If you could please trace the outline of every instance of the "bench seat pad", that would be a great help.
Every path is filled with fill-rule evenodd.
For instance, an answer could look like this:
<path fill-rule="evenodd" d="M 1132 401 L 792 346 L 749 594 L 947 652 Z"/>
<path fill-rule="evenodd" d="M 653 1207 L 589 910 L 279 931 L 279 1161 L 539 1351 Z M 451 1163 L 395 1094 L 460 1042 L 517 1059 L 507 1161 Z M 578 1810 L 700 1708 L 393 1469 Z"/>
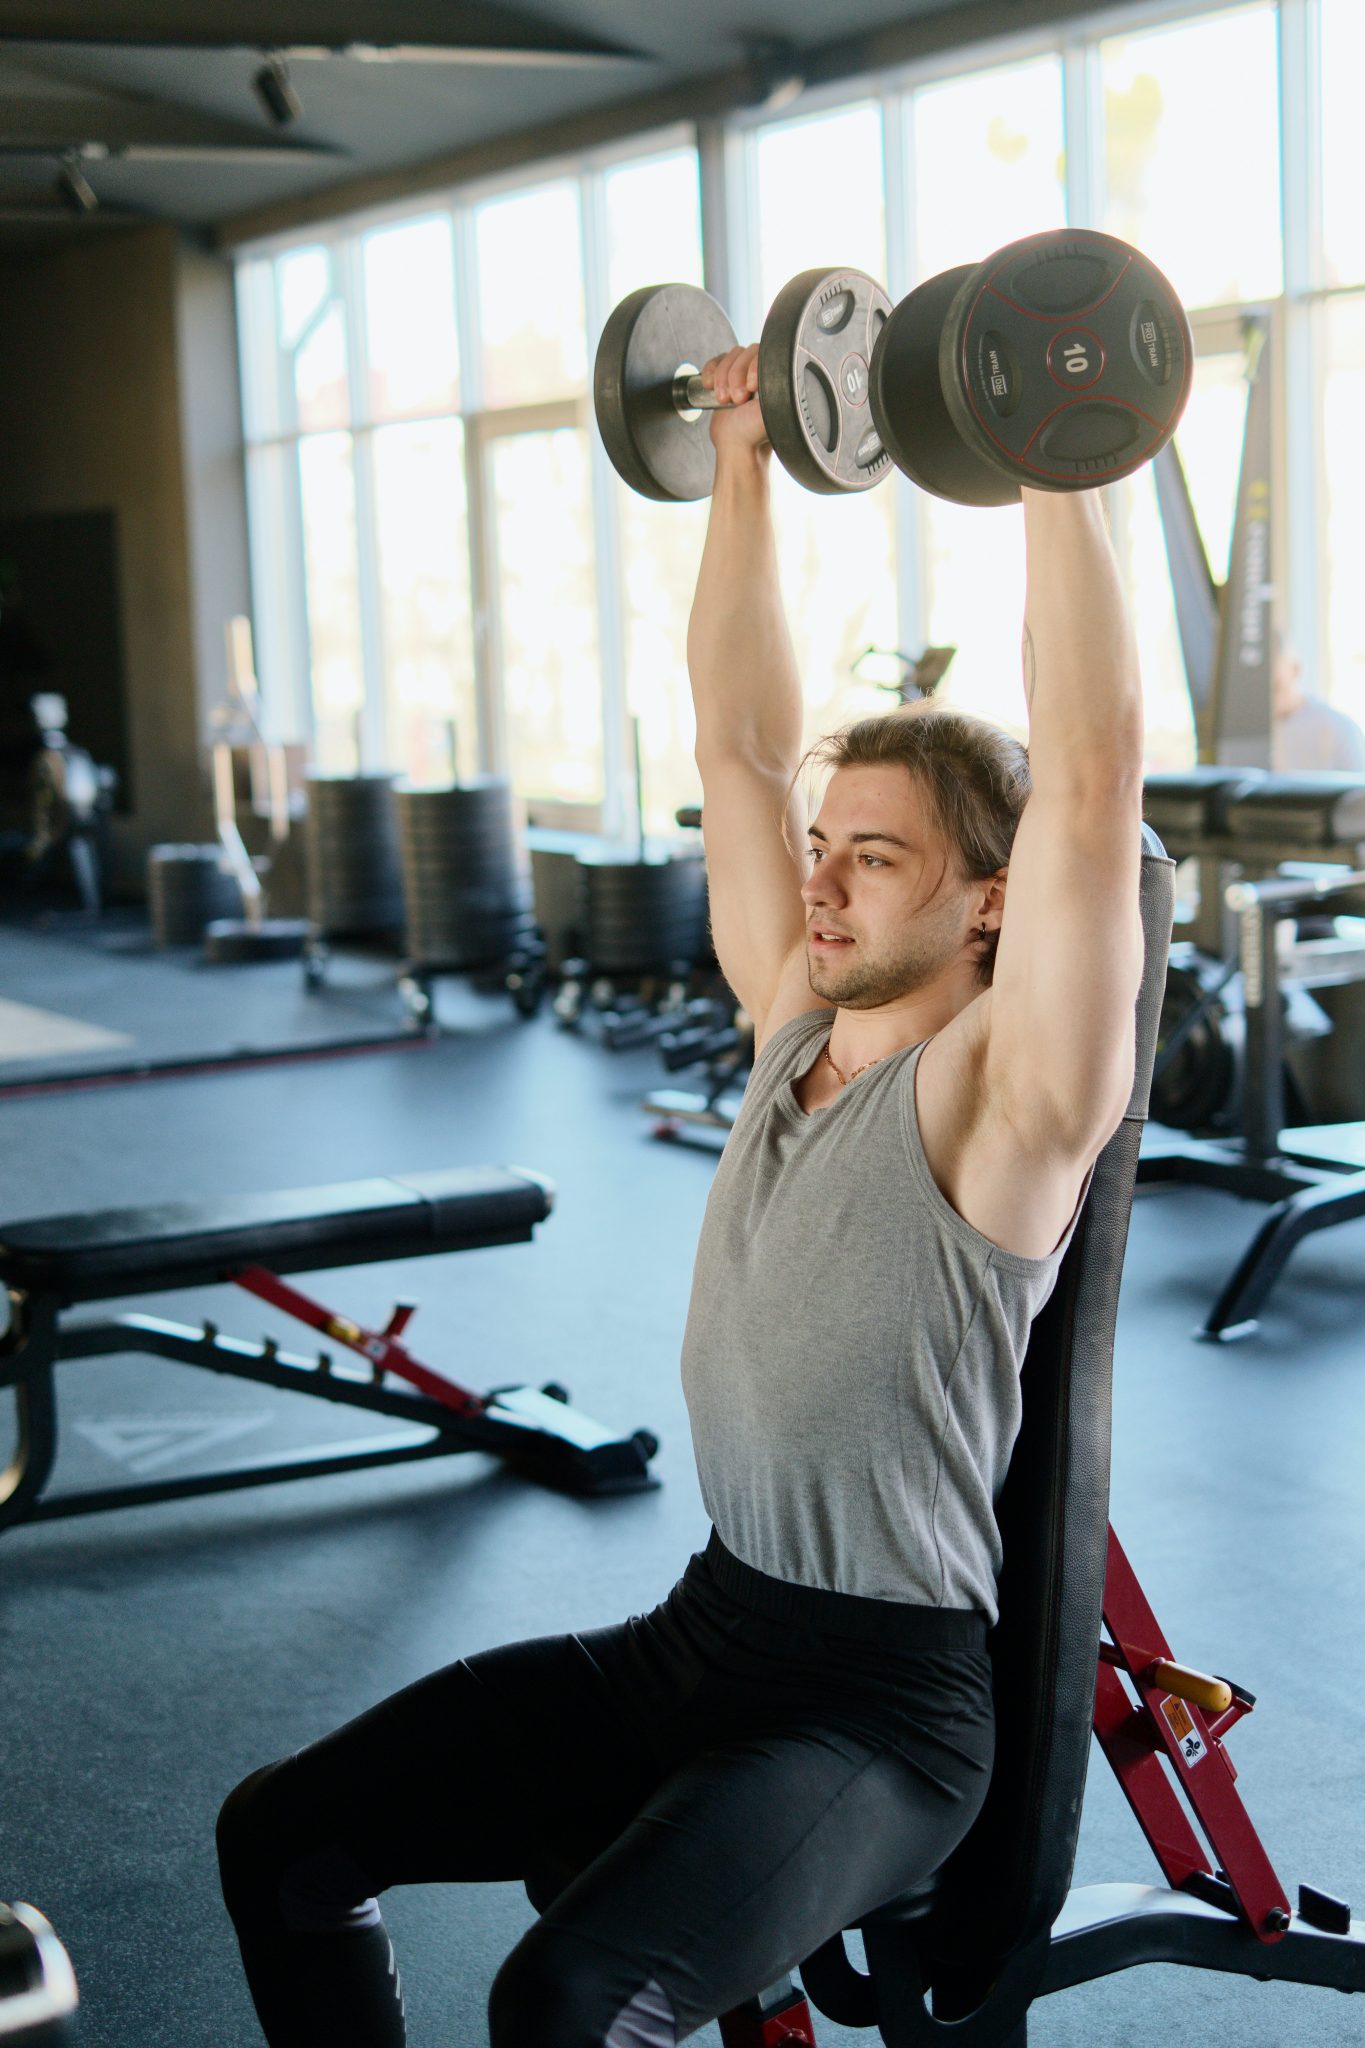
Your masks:
<path fill-rule="evenodd" d="M 1229 801 L 1261 779 L 1261 771 L 1200 763 L 1184 771 L 1154 771 L 1144 777 L 1143 817 L 1164 840 L 1186 841 L 1220 836 L 1226 829 L 1225 821 Z"/>
<path fill-rule="evenodd" d="M 1351 848 L 1365 841 L 1365 783 L 1359 775 L 1347 772 L 1323 771 L 1309 776 L 1268 775 L 1231 796 L 1225 809 L 1226 830 L 1232 839 L 1247 842 L 1286 842 L 1306 846 Z"/>
<path fill-rule="evenodd" d="M 553 1184 L 528 1170 L 480 1166 L 295 1189 L 25 1220 L 0 1227 L 0 1281 L 31 1294 L 57 1294 L 64 1303 L 219 1283 L 245 1265 L 262 1265 L 277 1273 L 301 1272 L 528 1240 L 553 1207 Z"/>

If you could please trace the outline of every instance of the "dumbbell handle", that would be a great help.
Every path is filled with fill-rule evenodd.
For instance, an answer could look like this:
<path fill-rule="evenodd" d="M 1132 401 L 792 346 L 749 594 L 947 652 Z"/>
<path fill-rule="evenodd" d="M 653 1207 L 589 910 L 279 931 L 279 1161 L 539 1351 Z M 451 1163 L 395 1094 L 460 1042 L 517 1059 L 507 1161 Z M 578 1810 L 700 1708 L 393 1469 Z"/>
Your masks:
<path fill-rule="evenodd" d="M 722 409 L 727 402 L 721 400 L 711 388 L 705 386 L 700 373 L 679 371 L 673 380 L 672 391 L 673 404 L 680 414 L 690 411 L 708 411 Z"/>

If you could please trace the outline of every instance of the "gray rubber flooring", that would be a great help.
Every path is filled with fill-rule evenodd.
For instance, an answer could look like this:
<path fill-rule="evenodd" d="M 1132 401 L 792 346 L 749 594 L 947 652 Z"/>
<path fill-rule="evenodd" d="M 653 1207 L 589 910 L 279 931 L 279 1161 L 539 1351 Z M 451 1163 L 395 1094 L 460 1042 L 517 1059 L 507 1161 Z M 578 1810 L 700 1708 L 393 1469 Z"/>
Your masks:
<path fill-rule="evenodd" d="M 207 965 L 196 948 L 156 949 L 148 926 L 131 912 L 117 912 L 92 926 L 72 916 L 45 930 L 12 923 L 0 925 L 0 1090 L 165 1066 L 186 1060 L 255 1060 L 282 1050 L 298 1054 L 400 1039 L 409 1026 L 396 990 L 397 959 L 335 952 L 319 989 L 308 990 L 297 959 L 257 963 L 249 972 Z"/>
<path fill-rule="evenodd" d="M 556 1377 L 594 1418 L 659 1434 L 658 1492 L 584 1502 L 540 1490 L 479 1455 L 10 1530 L 0 1537 L 0 1670 L 3 1674 L 0 1898 L 27 1898 L 52 1917 L 82 1984 L 82 2048 L 247 2048 L 258 2039 L 214 1875 L 211 1826 L 221 1797 L 240 1776 L 443 1661 L 513 1637 L 613 1621 L 660 1598 L 706 1533 L 676 1370 L 695 1241 L 712 1169 L 708 1153 L 653 1143 L 638 1099 L 662 1078 L 650 1054 L 614 1055 L 457 988 L 442 988 L 451 1033 L 433 1048 L 0 1103 L 0 1219 L 489 1161 L 533 1165 L 557 1180 L 558 1207 L 530 1245 L 318 1276 L 314 1290 L 338 1310 L 377 1321 L 401 1294 L 420 1298 L 411 1348 L 475 1387 Z M 1137 1201 L 1118 1334 L 1113 1519 L 1177 1655 L 1245 1683 L 1260 1703 L 1230 1741 L 1244 1799 L 1288 1890 L 1306 1879 L 1365 1906 L 1365 1645 L 1359 1616 L 1365 1541 L 1365 1224 L 1324 1235 L 1297 1252 L 1255 1339 L 1223 1349 L 1196 1344 L 1191 1330 L 1262 1212 L 1209 1192 L 1158 1190 Z M 133 1357 L 59 1368 L 64 1450 L 54 1485 L 105 1483 L 321 1441 L 351 1423 L 318 1401 Z M 1162 1967 L 1127 1973 L 1038 2004 L 1030 2023 L 1034 2048 L 1145 2048 L 1157 2037 L 1251 2048 L 1342 2048 L 1365 2039 L 1365 2001 Z M 404 1970 L 414 2048 L 480 2048 L 488 1984 L 532 1914 L 518 1886 L 404 1888 L 385 1903 Z M 1077 1881 L 1157 1880 L 1156 1866 L 1102 1759 L 1088 1787 Z M 228 1289 L 120 1304 L 307 1347 L 299 1329 Z M 818 2021 L 821 2048 L 876 2038 Z M 516 1773 L 514 1748 L 465 1765 Z"/>

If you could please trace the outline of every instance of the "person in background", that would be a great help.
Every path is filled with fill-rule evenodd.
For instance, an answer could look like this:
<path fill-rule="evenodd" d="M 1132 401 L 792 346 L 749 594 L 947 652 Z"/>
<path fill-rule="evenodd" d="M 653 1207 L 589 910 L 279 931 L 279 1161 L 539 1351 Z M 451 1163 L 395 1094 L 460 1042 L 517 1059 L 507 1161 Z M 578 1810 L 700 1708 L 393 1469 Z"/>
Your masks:
<path fill-rule="evenodd" d="M 1292 774 L 1334 770 L 1365 774 L 1365 733 L 1356 721 L 1304 687 L 1302 659 L 1278 628 L 1273 635 L 1272 703 L 1272 766 L 1275 773 Z"/>

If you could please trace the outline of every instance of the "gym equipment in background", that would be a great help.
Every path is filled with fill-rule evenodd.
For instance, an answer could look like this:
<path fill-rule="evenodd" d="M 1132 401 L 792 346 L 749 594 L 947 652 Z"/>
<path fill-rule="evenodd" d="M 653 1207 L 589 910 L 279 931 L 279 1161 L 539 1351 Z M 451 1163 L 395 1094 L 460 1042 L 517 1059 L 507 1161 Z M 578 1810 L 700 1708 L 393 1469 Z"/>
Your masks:
<path fill-rule="evenodd" d="M 571 1030 L 589 1025 L 609 1048 L 619 1050 L 648 1043 L 687 1019 L 689 1002 L 699 999 L 693 987 L 694 976 L 714 971 L 707 928 L 706 876 L 703 861 L 689 857 L 633 857 L 605 848 L 580 853 L 577 862 L 581 900 L 582 956 L 564 962 L 553 1008 L 560 1025 Z"/>
<path fill-rule="evenodd" d="M 462 786 L 423 787 L 401 784 L 395 790 L 404 893 L 406 958 L 400 970 L 399 987 L 410 1016 L 423 1025 L 433 1017 L 433 983 L 441 974 L 467 974 L 509 992 L 520 1015 L 535 1015 L 545 987 L 544 943 L 536 926 L 518 838 L 512 789 L 506 778 L 482 777 Z"/>
<path fill-rule="evenodd" d="M 312 927 L 303 957 L 306 986 L 319 987 L 325 975 L 329 942 L 339 939 L 396 952 L 404 920 L 401 862 L 392 774 L 333 775 L 313 770 L 306 779 L 305 841 L 309 919 Z"/>
<path fill-rule="evenodd" d="M 0 1902 L 0 2042 L 7 2048 L 66 2048 L 74 2041 L 78 1991 L 70 1959 L 47 1919 L 29 1904 Z"/>
<path fill-rule="evenodd" d="M 759 397 L 765 425 L 777 456 L 804 487 L 825 494 L 863 491 L 889 475 L 891 466 L 872 426 L 867 403 L 870 362 L 891 303 L 881 286 L 859 271 L 812 269 L 791 280 L 779 293 L 763 325 L 758 358 Z M 706 362 L 736 346 L 736 333 L 716 301 L 695 286 L 667 284 L 639 289 L 620 303 L 604 326 L 594 365 L 594 407 L 604 447 L 625 483 L 648 498 L 676 502 L 706 497 L 713 487 L 715 458 L 708 418 L 719 402 L 698 374 Z"/>
<path fill-rule="evenodd" d="M 858 681 L 894 694 L 902 705 L 908 705 L 932 698 L 945 676 L 957 651 L 955 645 L 927 646 L 917 658 L 896 649 L 882 649 L 869 644 L 851 663 L 850 672 Z"/>
<path fill-rule="evenodd" d="M 934 1880 L 873 1912 L 860 1927 L 870 1972 L 855 1970 L 838 1935 L 799 1967 L 804 1996 L 787 1976 L 720 2021 L 724 2048 L 774 2048 L 781 2042 L 816 2043 L 810 2003 L 843 2026 L 876 2027 L 889 2048 L 1026 2048 L 1033 1999 L 1147 1961 L 1175 1962 L 1273 1980 L 1365 1991 L 1365 1927 L 1341 1900 L 1305 1885 L 1292 1909 L 1239 1798 L 1223 1739 L 1253 1703 L 1245 1689 L 1177 1664 L 1108 1522 L 1113 1334 L 1173 907 L 1172 865 L 1146 830 L 1141 896 L 1147 958 L 1137 1012 L 1137 1068 L 1128 1114 L 1100 1157 L 1053 1293 L 1032 1326 L 1024 1365 L 1022 1425 L 998 1507 L 1004 1559 L 991 1653 L 1001 1713 L 993 1774 L 982 1813 Z M 1156 1854 L 1165 1884 L 1108 1884 L 1070 1889 L 1092 1731 Z M 1206 1835 L 1211 1857 L 1185 1815 L 1187 1803 Z"/>
<path fill-rule="evenodd" d="M 644 1098 L 642 1108 L 654 1119 L 652 1135 L 659 1140 L 684 1140 L 704 1133 L 705 1142 L 713 1147 L 716 1134 L 723 1141 L 737 1117 L 754 1057 L 753 1021 L 730 999 L 729 1005 L 713 1002 L 707 1005 L 711 1018 L 661 1035 L 658 1040 L 661 1061 L 669 1073 L 693 1072 L 698 1086 L 655 1089 Z"/>
<path fill-rule="evenodd" d="M 1146 779 L 1144 812 L 1176 852 L 1223 876 L 1237 943 L 1228 959 L 1178 948 L 1167 992 L 1153 1091 L 1154 1114 L 1164 1105 L 1197 1134 L 1151 1131 L 1136 1174 L 1140 1183 L 1171 1181 L 1213 1187 L 1272 1206 L 1199 1330 L 1206 1339 L 1227 1341 L 1250 1334 L 1274 1282 L 1296 1245 L 1307 1235 L 1365 1214 L 1365 1123 L 1294 1123 L 1304 1106 L 1286 1069 L 1286 1055 L 1332 1028 L 1313 991 L 1365 978 L 1365 946 L 1351 936 L 1306 937 L 1286 930 L 1324 912 L 1365 913 L 1365 782 L 1349 775 L 1275 776 L 1243 768 L 1204 766 L 1183 775 L 1167 773 Z"/>
<path fill-rule="evenodd" d="M 481 1167 L 364 1180 L 331 1186 L 15 1222 L 0 1228 L 0 1278 L 9 1291 L 10 1326 L 0 1341 L 0 1385 L 15 1388 L 19 1446 L 0 1482 L 0 1529 L 24 1519 L 51 1519 L 295 1478 L 477 1450 L 492 1452 L 543 1483 L 583 1495 L 656 1485 L 648 1469 L 658 1441 L 645 1429 L 620 1437 L 574 1411 L 563 1386 L 505 1386 L 480 1395 L 417 1360 L 401 1341 L 415 1306 L 399 1303 L 382 1330 L 369 1330 L 287 1285 L 281 1275 L 529 1241 L 554 1204 L 553 1184 L 526 1170 Z M 43 1497 L 58 1447 L 55 1367 L 68 1361 L 126 1353 L 150 1354 L 408 1421 L 419 1429 L 287 1458 L 263 1459 L 207 1474 Z M 95 1322 L 64 1322 L 64 1311 L 75 1304 L 230 1282 L 358 1354 L 364 1366 L 350 1371 L 324 1352 L 312 1359 L 282 1351 L 273 1338 L 253 1343 L 225 1336 L 209 1321 L 197 1329 L 138 1313 Z"/>
<path fill-rule="evenodd" d="M 1273 639 L 1271 627 L 1273 519 L 1272 346 L 1269 315 L 1253 312 L 1243 316 L 1248 392 L 1227 582 L 1220 585 L 1212 575 L 1178 450 L 1173 441 L 1159 452 L 1153 470 L 1200 764 L 1271 768 Z M 1201 887 L 1207 890 L 1215 919 L 1222 905 L 1218 877 L 1201 872 Z"/>
<path fill-rule="evenodd" d="M 233 918 L 242 909 L 238 880 L 225 864 L 219 844 L 165 844 L 150 847 L 146 867 L 149 914 L 154 944 L 162 949 L 201 945 L 210 922 Z"/>
<path fill-rule="evenodd" d="M 299 957 L 310 933 L 306 920 L 270 916 L 267 895 L 268 878 L 289 839 L 291 827 L 287 750 L 283 744 L 267 740 L 263 731 L 260 692 L 255 672 L 250 620 L 240 615 L 227 621 L 228 696 L 213 715 L 212 769 L 216 826 L 224 860 L 240 891 L 242 915 L 213 918 L 205 933 L 205 959 L 220 964 Z M 237 762 L 243 759 L 254 796 L 262 783 L 272 848 L 264 863 L 267 879 L 263 882 L 258 862 L 248 851 L 238 823 Z"/>
<path fill-rule="evenodd" d="M 114 768 L 97 764 L 85 748 L 75 745 L 67 736 L 68 710 L 66 699 L 59 692 L 36 692 L 29 702 L 35 741 L 26 767 L 24 800 L 25 822 L 16 836 L 21 862 L 20 876 L 25 894 L 48 892 L 66 877 L 85 916 L 97 917 L 103 906 L 104 836 L 117 782 Z"/>

